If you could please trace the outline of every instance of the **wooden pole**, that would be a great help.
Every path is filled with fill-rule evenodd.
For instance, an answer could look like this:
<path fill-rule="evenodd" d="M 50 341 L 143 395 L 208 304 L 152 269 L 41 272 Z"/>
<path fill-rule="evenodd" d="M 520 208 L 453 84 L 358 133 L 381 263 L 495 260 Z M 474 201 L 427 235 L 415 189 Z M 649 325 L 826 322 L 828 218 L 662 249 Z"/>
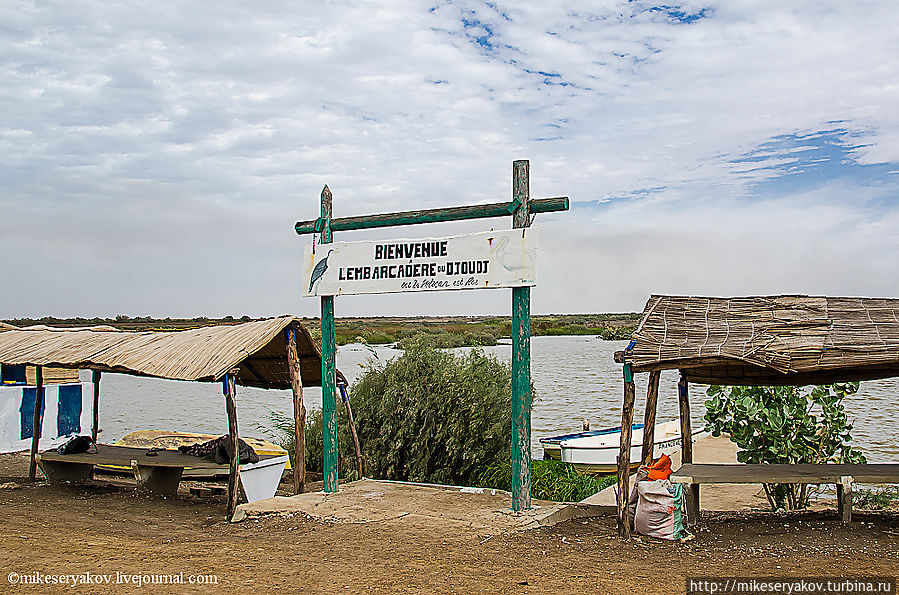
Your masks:
<path fill-rule="evenodd" d="M 513 441 L 512 464 L 512 511 L 531 510 L 531 408 L 530 337 L 530 287 L 513 287 L 512 292 L 512 431 Z M 520 160 L 513 163 L 513 205 L 518 205 L 513 214 L 513 228 L 528 228 L 530 223 L 529 202 L 529 160 Z"/>
<path fill-rule="evenodd" d="M 628 516 L 628 501 L 630 493 L 629 485 L 631 441 L 632 437 L 633 413 L 635 398 L 635 388 L 630 364 L 625 363 L 623 367 L 624 379 L 624 394 L 622 412 L 620 446 L 617 464 L 618 464 L 617 525 L 619 538 L 628 538 L 631 534 L 631 528 Z"/>
<path fill-rule="evenodd" d="M 435 209 L 339 218 L 330 220 L 330 231 L 345 231 L 409 225 L 427 223 L 502 217 L 509 215 L 514 203 L 499 203 Z M 565 197 L 529 200 L 528 209 L 531 214 L 564 211 L 569 209 L 569 199 Z M 316 227 L 317 220 L 296 222 L 295 230 L 298 235 L 316 233 L 321 230 Z"/>
<path fill-rule="evenodd" d="M 514 228 L 529 227 L 531 214 L 569 210 L 568 197 L 561 197 L 531 200 L 529 193 L 529 161 L 521 160 L 513 163 L 513 198 L 512 202 L 361 216 L 333 219 L 332 214 L 332 196 L 328 186 L 324 187 L 321 196 L 321 216 L 314 220 L 297 222 L 294 227 L 297 234 L 321 233 L 321 244 L 327 244 L 333 241 L 332 231 L 355 230 L 470 219 L 500 217 L 512 214 Z M 530 353 L 530 287 L 513 288 L 512 294 L 513 376 L 512 380 L 513 472 L 512 486 L 513 496 L 512 509 L 517 510 L 531 508 L 530 491 L 531 455 L 530 450 L 531 420 Z M 333 296 L 321 296 L 322 342 L 323 448 L 324 492 L 338 491 L 336 403 L 336 381 Z"/>
<path fill-rule="evenodd" d="M 357 433 L 351 405 L 345 384 L 340 384 L 339 387 L 347 412 L 349 426 L 354 443 L 358 479 L 362 479 L 364 470 L 360 444 Z"/>
<path fill-rule="evenodd" d="M 33 482 L 36 478 L 37 462 L 37 455 L 39 446 L 39 442 L 42 432 L 43 392 L 43 377 L 42 366 L 36 366 L 35 399 L 34 406 L 32 432 L 33 432 L 30 456 L 29 477 L 29 481 Z"/>
<path fill-rule="evenodd" d="M 654 456 L 654 433 L 657 410 L 657 405 L 659 385 L 661 371 L 654 370 L 649 373 L 646 405 L 644 417 L 643 438 L 643 446 L 641 460 L 641 465 L 648 465 L 652 463 Z"/>
<path fill-rule="evenodd" d="M 229 521 L 233 518 L 237 505 L 239 488 L 238 484 L 239 478 L 239 442 L 237 412 L 235 398 L 236 392 L 235 375 L 237 371 L 233 370 L 224 376 L 224 390 L 229 429 L 229 438 L 231 449 L 228 488 L 228 498 L 227 517 Z"/>
<path fill-rule="evenodd" d="M 99 402 L 100 390 L 101 372 L 93 369 L 92 374 L 93 398 L 93 408 L 92 412 L 93 416 L 92 425 L 92 430 L 91 435 L 94 443 L 96 445 L 99 431 Z"/>
<path fill-rule="evenodd" d="M 338 489 L 338 446 L 337 423 L 336 382 L 336 350 L 333 296 L 321 296 L 322 379 L 323 448 L 323 491 L 335 493 Z M 332 193 L 326 184 L 321 194 L 321 217 L 323 224 L 321 231 L 321 244 L 327 244 L 333 241 L 330 223 L 332 212 Z"/>
<path fill-rule="evenodd" d="M 836 485 L 837 490 L 838 512 L 842 522 L 847 523 L 851 522 L 852 504 L 852 483 L 855 479 L 851 476 L 841 476 L 839 481 Z"/>
<path fill-rule="evenodd" d="M 293 469 L 293 483 L 295 494 L 304 493 L 305 475 L 305 420 L 306 412 L 303 400 L 302 373 L 299 363 L 296 341 L 296 330 L 288 328 L 286 332 L 287 342 L 287 360 L 290 379 L 293 395 L 295 454 Z"/>
<path fill-rule="evenodd" d="M 693 457 L 692 434 L 688 390 L 688 382 L 682 372 L 678 385 L 678 390 L 682 443 L 682 455 L 681 460 L 682 464 L 693 463 Z M 689 484 L 687 491 L 687 512 L 691 524 L 697 524 L 699 520 L 700 503 L 699 498 L 699 484 Z"/>

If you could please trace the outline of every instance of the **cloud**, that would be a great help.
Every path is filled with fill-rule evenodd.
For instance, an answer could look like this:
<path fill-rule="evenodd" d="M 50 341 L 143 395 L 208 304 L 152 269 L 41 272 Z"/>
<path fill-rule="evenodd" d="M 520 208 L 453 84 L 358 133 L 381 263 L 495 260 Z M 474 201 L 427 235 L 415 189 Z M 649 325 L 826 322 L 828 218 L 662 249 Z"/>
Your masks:
<path fill-rule="evenodd" d="M 265 314 L 318 312 L 315 301 L 299 297 L 300 253 L 307 239 L 292 234 L 293 222 L 317 216 L 319 191 L 326 182 L 334 190 L 336 216 L 509 200 L 512 160 L 531 159 L 532 197 L 569 195 L 572 212 L 539 216 L 542 243 L 534 312 L 639 310 L 649 293 L 811 293 L 897 295 L 896 236 L 899 154 L 898 15 L 889 2 L 800 2 L 783 5 L 739 0 L 661 5 L 645 2 L 479 3 L 475 2 L 199 3 L 11 2 L 0 7 L 0 107 L 5 115 L 0 125 L 0 259 L 5 287 L 0 316 Z M 337 314 L 507 313 L 507 291 L 404 296 L 400 313 L 394 297 L 341 298 Z M 439 235 L 508 225 L 507 220 L 399 229 L 345 238 Z"/>

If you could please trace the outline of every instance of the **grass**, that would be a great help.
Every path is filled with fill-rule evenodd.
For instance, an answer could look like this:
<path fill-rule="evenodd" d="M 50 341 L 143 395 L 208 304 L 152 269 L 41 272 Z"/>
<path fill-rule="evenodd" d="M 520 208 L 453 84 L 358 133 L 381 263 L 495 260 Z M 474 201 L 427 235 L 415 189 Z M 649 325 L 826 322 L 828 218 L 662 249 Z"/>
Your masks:
<path fill-rule="evenodd" d="M 881 510 L 891 507 L 893 503 L 899 503 L 899 486 L 890 486 L 880 489 L 861 489 L 853 494 L 853 505 L 858 508 L 872 510 Z"/>
<path fill-rule="evenodd" d="M 615 475 L 598 476 L 580 472 L 571 464 L 553 460 L 533 460 L 532 465 L 531 481 L 532 483 L 531 496 L 536 499 L 564 502 L 576 502 L 584 499 L 615 483 L 616 479 Z M 488 467 L 481 474 L 478 487 L 487 487 L 511 491 L 511 461 Z"/>

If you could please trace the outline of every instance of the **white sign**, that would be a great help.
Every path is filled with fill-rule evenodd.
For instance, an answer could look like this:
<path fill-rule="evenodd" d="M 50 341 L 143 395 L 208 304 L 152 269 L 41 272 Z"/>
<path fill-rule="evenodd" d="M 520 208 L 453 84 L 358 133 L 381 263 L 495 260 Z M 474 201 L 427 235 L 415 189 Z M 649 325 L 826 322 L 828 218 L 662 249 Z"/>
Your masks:
<path fill-rule="evenodd" d="M 351 242 L 310 245 L 305 254 L 303 289 L 305 296 L 318 296 L 462 289 L 504 288 L 536 285 L 536 253 L 537 231 L 533 227 L 480 233 L 444 238 L 406 239 L 382 241 Z"/>

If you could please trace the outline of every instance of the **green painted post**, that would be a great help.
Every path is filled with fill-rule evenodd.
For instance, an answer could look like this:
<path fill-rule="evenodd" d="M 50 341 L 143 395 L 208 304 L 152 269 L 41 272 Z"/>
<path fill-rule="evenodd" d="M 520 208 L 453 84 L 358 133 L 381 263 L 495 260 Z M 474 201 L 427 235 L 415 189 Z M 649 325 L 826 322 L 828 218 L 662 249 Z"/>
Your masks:
<path fill-rule="evenodd" d="M 503 217 L 507 216 L 514 211 L 514 203 L 492 203 L 494 204 L 479 205 L 367 215 L 332 219 L 330 225 L 331 231 L 346 231 L 410 225 L 428 223 Z M 528 209 L 531 214 L 564 211 L 569 210 L 569 200 L 566 196 L 530 200 Z M 309 220 L 295 223 L 295 232 L 300 235 L 320 232 L 320 220 Z"/>
<path fill-rule="evenodd" d="M 517 287 L 512 289 L 512 437 L 512 510 L 517 511 L 531 509 L 531 403 L 530 344 L 530 287 Z M 518 205 L 513 214 L 513 228 L 524 228 L 529 226 L 529 160 L 521 160 L 513 162 L 513 205 Z"/>
<path fill-rule="evenodd" d="M 338 455 L 336 385 L 336 353 L 334 307 L 334 296 L 321 296 L 322 379 L 323 446 L 323 488 L 325 492 L 336 492 L 338 488 Z M 332 193 L 326 184 L 321 194 L 321 217 L 323 224 L 321 231 L 321 243 L 332 243 L 332 231 L 330 225 L 332 213 Z"/>
<path fill-rule="evenodd" d="M 514 229 L 529 227 L 532 214 L 565 211 L 570 207 L 568 197 L 560 197 L 530 200 L 529 191 L 529 160 L 521 160 L 513 162 L 513 185 L 512 202 L 390 213 L 332 219 L 332 196 L 328 186 L 324 187 L 321 197 L 321 218 L 314 220 L 296 222 L 295 232 L 300 235 L 321 232 L 321 243 L 331 243 L 333 231 L 354 230 L 505 216 L 512 213 Z M 512 483 L 512 507 L 515 511 L 531 509 L 531 412 L 532 402 L 530 368 L 530 287 L 512 289 L 512 330 L 513 340 L 512 385 L 513 478 Z M 324 491 L 336 493 L 338 482 L 336 372 L 333 296 L 322 296 L 322 362 Z"/>

